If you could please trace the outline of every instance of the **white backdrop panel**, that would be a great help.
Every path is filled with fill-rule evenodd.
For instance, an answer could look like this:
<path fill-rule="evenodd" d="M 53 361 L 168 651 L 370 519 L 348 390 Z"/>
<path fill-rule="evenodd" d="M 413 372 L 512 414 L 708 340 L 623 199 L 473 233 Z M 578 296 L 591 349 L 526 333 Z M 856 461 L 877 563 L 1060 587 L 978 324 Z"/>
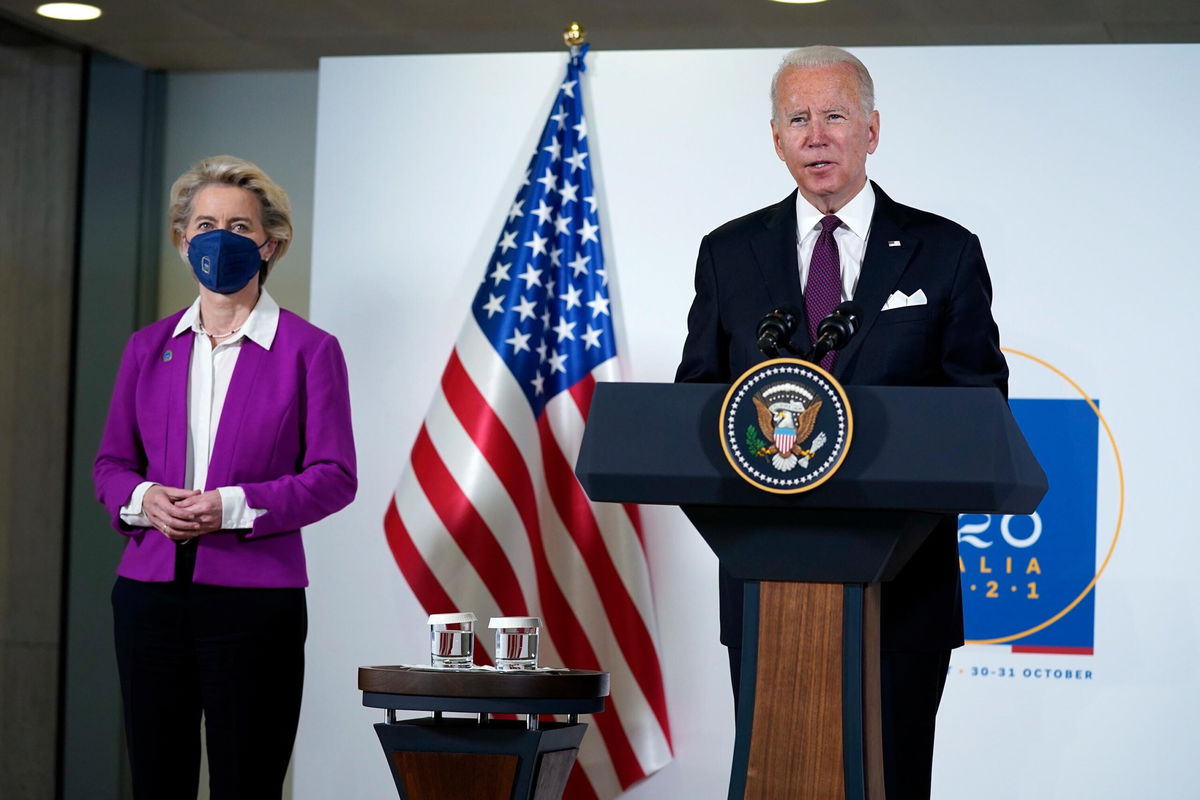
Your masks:
<path fill-rule="evenodd" d="M 990 263 L 1004 344 L 1050 360 L 1100 400 L 1121 448 L 1128 494 L 1121 540 L 1097 591 L 1095 656 L 1016 656 L 1001 646 L 957 650 L 940 721 L 934 795 L 940 798 L 1128 798 L 1153 785 L 1161 796 L 1187 796 L 1194 773 L 1194 738 L 1187 723 L 1199 714 L 1197 604 L 1188 579 L 1200 548 L 1182 510 L 1197 477 L 1190 403 L 1198 391 L 1191 188 L 1200 178 L 1193 137 L 1200 126 L 1200 46 L 868 48 L 857 51 L 874 73 L 883 131 L 868 171 L 896 200 L 951 216 L 980 235 Z M 306 696 L 296 756 L 296 798 L 387 798 L 395 792 L 371 726 L 381 715 L 361 708 L 354 678 L 357 665 L 418 661 L 427 645 L 421 612 L 395 566 L 382 535 L 382 516 L 562 74 L 563 53 L 324 59 L 321 63 L 311 309 L 315 322 L 340 336 L 349 363 L 362 482 L 356 503 L 306 534 L 312 579 Z M 670 381 L 683 339 L 695 254 L 701 235 L 728 219 L 776 201 L 793 188 L 769 141 L 767 83 L 782 51 L 593 52 L 589 57 L 588 114 L 611 270 L 617 278 L 626 370 L 636 380 Z M 626 798 L 723 798 L 733 734 L 724 650 L 717 644 L 715 560 L 676 510 L 649 508 L 645 513 L 677 760 Z M 1090 668 L 1092 681 L 984 681 L 956 673 L 972 665 Z M 1106 551 L 1117 513 L 1115 471 L 1102 436 L 1097 549 Z M 1014 365 L 1013 397 L 1070 397 L 1068 385 L 1027 363 Z"/>

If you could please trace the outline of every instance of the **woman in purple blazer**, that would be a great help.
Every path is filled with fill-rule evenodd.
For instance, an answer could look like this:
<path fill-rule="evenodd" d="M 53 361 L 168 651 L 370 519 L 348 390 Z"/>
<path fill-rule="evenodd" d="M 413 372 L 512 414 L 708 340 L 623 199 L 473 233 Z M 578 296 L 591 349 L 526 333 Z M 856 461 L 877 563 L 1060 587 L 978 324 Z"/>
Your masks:
<path fill-rule="evenodd" d="M 346 367 L 337 339 L 277 305 L 263 285 L 293 237 L 287 194 L 254 164 L 228 155 L 201 160 L 172 185 L 169 214 L 171 239 L 196 276 L 199 296 L 191 306 L 134 333 L 124 351 L 94 472 L 97 494 L 127 541 L 113 592 L 115 637 L 135 797 L 162 800 L 197 796 L 201 721 L 204 716 L 212 798 L 279 798 L 297 727 L 303 679 L 307 576 L 300 529 L 348 505 L 357 486 Z"/>

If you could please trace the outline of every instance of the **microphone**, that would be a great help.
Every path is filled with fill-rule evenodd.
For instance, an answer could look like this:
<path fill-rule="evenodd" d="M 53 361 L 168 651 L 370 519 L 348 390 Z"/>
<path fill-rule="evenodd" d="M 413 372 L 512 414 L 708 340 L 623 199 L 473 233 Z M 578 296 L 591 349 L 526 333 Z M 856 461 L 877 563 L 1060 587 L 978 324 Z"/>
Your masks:
<path fill-rule="evenodd" d="M 832 314 L 821 320 L 817 328 L 817 340 L 808 358 L 811 363 L 818 364 L 827 353 L 845 347 L 859 328 L 861 312 L 857 304 L 852 301 L 845 301 L 836 307 Z"/>
<path fill-rule="evenodd" d="M 765 354 L 773 357 L 778 355 L 778 351 L 781 346 L 790 352 L 795 352 L 790 340 L 798 325 L 799 314 L 794 308 L 787 306 L 782 306 L 774 309 L 759 322 L 757 327 L 758 347 Z"/>

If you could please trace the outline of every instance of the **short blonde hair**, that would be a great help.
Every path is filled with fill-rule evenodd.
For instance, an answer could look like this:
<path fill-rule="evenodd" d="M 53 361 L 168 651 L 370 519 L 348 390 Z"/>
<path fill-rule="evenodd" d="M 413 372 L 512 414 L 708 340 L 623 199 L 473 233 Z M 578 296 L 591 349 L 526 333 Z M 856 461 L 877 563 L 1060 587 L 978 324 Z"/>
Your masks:
<path fill-rule="evenodd" d="M 265 232 L 277 245 L 260 276 L 260 284 L 287 250 L 293 237 L 290 203 L 287 193 L 254 163 L 229 155 L 218 155 L 200 160 L 176 180 L 170 190 L 169 220 L 171 241 L 178 250 L 181 246 L 193 211 L 194 198 L 202 188 L 212 185 L 225 185 L 246 189 L 257 196 L 261 204 L 262 223 Z"/>

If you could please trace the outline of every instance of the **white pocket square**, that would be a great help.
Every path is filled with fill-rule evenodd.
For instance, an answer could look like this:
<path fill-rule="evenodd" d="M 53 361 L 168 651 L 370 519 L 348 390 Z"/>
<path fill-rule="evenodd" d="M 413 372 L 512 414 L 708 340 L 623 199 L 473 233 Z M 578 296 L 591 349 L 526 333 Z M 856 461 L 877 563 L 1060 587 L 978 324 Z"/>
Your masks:
<path fill-rule="evenodd" d="M 927 303 L 927 299 L 924 291 L 919 289 L 911 295 L 907 295 L 898 290 L 894 292 L 889 296 L 882 309 L 884 311 L 913 306 L 919 306 Z"/>

